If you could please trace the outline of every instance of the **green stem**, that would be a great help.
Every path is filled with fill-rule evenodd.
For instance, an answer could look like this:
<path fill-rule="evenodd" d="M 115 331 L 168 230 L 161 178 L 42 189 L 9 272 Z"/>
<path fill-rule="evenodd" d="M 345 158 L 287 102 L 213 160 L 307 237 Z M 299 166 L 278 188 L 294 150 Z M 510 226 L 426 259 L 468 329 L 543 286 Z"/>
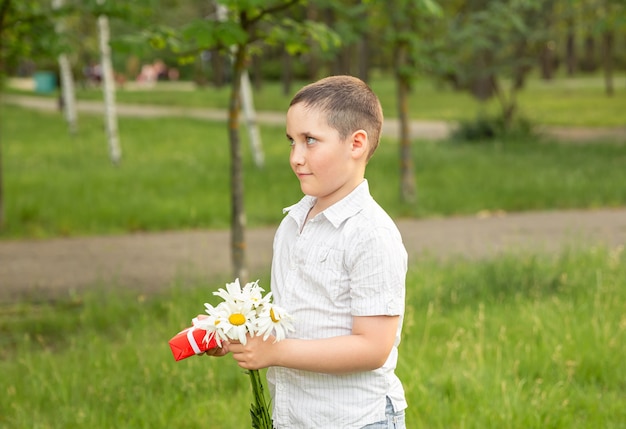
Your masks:
<path fill-rule="evenodd" d="M 250 370 L 249 372 L 252 387 L 254 402 L 251 406 L 251 410 L 250 410 L 252 421 L 252 427 L 255 429 L 272 429 L 273 427 L 272 419 L 270 414 L 269 407 L 265 397 L 263 384 L 258 370 Z"/>

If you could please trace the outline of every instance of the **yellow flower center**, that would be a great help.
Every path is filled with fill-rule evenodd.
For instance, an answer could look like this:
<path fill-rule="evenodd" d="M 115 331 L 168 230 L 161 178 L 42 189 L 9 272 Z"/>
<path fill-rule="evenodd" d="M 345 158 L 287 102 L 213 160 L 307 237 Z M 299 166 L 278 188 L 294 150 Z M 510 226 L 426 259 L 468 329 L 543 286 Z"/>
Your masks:
<path fill-rule="evenodd" d="M 245 324 L 246 319 L 244 315 L 240 313 L 234 313 L 229 316 L 229 321 L 232 325 L 239 326 Z"/>
<path fill-rule="evenodd" d="M 275 323 L 278 323 L 280 319 L 276 317 L 273 309 L 270 309 L 270 316 L 271 320 Z"/>

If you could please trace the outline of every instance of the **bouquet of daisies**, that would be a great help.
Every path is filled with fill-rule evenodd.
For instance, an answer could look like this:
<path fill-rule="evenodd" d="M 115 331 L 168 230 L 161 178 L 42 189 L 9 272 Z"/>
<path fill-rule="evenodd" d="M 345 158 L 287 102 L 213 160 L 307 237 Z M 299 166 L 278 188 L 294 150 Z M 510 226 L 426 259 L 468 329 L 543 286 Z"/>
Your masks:
<path fill-rule="evenodd" d="M 290 317 L 285 310 L 271 302 L 272 292 L 263 295 L 264 289 L 259 286 L 258 281 L 246 284 L 242 289 L 238 278 L 232 283 L 227 283 L 225 289 L 221 288 L 213 294 L 223 299 L 217 306 L 205 303 L 207 317 L 193 319 L 193 326 L 175 336 L 170 343 L 173 353 L 175 350 L 173 344 L 175 339 L 190 344 L 191 351 L 189 355 L 201 353 L 213 347 L 220 347 L 224 341 L 236 340 L 245 345 L 247 341 L 247 335 L 254 336 L 263 336 L 263 340 L 267 340 L 270 335 L 275 335 L 275 341 L 280 341 L 286 337 L 287 333 L 294 330 Z M 272 429 L 272 422 L 270 412 L 266 400 L 260 375 L 258 370 L 248 370 L 251 379 L 254 401 L 251 408 L 252 426 L 256 429 Z M 204 331 L 200 344 L 193 344 Z M 176 360 L 180 359 L 175 352 Z"/>
<path fill-rule="evenodd" d="M 213 294 L 220 297 L 224 300 L 215 307 L 205 302 L 206 313 L 208 317 L 200 319 L 194 319 L 194 328 L 206 330 L 205 343 L 214 337 L 219 347 L 223 341 L 236 340 L 246 345 L 247 334 L 254 336 L 262 335 L 264 341 L 273 333 L 277 342 L 285 338 L 286 334 L 294 329 L 291 323 L 291 317 L 281 308 L 271 303 L 272 291 L 263 296 L 264 289 L 259 286 L 258 282 L 248 283 L 242 288 L 237 278 L 233 283 L 226 284 L 226 289 L 221 288 Z"/>

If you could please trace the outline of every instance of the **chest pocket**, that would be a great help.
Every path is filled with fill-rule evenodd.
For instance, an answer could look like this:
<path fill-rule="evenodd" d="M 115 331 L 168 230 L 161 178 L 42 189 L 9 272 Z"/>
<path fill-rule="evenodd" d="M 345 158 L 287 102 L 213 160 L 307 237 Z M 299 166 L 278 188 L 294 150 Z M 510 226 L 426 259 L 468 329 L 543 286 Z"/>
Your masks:
<path fill-rule="evenodd" d="M 343 251 L 326 246 L 314 246 L 308 261 L 311 266 L 317 266 L 322 271 L 330 271 L 337 274 L 341 274 L 344 270 Z"/>
<path fill-rule="evenodd" d="M 307 283 L 311 293 L 318 297 L 324 296 L 333 301 L 339 298 L 343 293 L 343 286 L 348 275 L 345 269 L 343 259 L 344 251 L 321 245 L 312 247 L 303 268 L 304 277 L 308 279 Z"/>

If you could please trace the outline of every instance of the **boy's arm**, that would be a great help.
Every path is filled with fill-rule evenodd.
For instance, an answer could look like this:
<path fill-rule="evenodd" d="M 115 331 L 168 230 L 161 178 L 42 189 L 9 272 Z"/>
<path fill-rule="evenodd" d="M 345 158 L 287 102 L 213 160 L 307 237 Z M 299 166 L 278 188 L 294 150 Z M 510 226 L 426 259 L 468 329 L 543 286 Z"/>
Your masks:
<path fill-rule="evenodd" d="M 229 349 L 239 366 L 246 369 L 259 369 L 271 366 L 277 366 L 323 373 L 338 374 L 373 370 L 381 367 L 385 362 L 393 346 L 399 321 L 399 316 L 369 316 L 365 317 L 353 317 L 353 326 L 351 335 L 312 340 L 294 339 L 286 339 L 275 344 L 272 336 L 265 341 L 260 337 L 249 338 L 246 345 L 230 343 Z"/>

